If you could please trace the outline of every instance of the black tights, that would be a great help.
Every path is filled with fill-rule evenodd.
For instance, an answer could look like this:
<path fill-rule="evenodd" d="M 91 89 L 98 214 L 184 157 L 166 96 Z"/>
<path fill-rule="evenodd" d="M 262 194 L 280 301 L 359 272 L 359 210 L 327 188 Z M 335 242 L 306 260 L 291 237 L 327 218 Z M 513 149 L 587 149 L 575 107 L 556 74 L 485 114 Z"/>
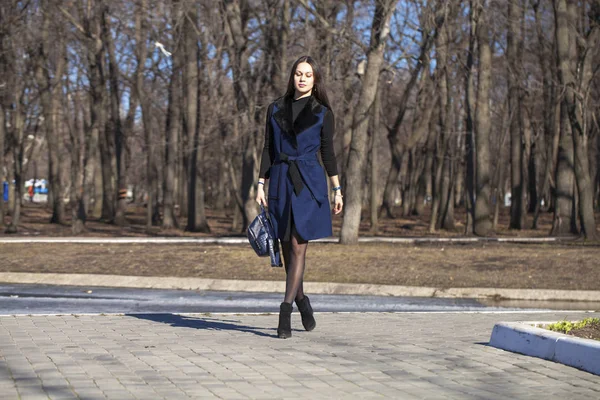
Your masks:
<path fill-rule="evenodd" d="M 304 296 L 303 285 L 303 278 L 305 266 L 305 258 L 308 242 L 301 239 L 294 228 L 292 231 L 290 241 L 281 241 L 286 273 L 286 288 L 284 302 L 292 304 L 294 300 L 298 301 L 302 300 Z"/>

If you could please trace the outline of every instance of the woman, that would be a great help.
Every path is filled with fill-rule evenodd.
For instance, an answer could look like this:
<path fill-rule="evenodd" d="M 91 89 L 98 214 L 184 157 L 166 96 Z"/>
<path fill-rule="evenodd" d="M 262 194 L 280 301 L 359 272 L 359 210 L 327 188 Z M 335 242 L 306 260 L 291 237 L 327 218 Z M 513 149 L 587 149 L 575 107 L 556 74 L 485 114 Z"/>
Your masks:
<path fill-rule="evenodd" d="M 282 245 L 286 274 L 286 290 L 284 300 L 280 306 L 279 322 L 277 333 L 280 338 L 291 338 L 291 322 L 292 304 L 295 299 L 305 329 L 310 332 L 316 326 L 310 302 L 303 289 L 303 279 L 308 241 L 333 235 L 327 185 L 324 171 L 318 159 L 319 153 L 332 186 L 335 214 L 340 214 L 343 206 L 342 196 L 333 144 L 334 118 L 328 99 L 320 70 L 315 60 L 308 56 L 303 56 L 296 61 L 292 68 L 285 95 L 270 105 L 267 114 L 265 143 L 262 156 L 256 201 L 260 204 L 267 206 L 264 188 L 265 180 L 269 178 L 268 208 L 275 231 Z"/>

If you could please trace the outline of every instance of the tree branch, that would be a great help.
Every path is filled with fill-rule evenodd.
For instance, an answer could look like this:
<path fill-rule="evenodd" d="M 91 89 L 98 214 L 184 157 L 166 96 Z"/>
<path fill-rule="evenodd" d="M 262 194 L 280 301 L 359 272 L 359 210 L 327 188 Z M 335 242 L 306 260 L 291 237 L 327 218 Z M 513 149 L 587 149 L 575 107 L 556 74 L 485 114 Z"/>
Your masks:
<path fill-rule="evenodd" d="M 77 21 L 67 10 L 60 6 L 58 7 L 60 10 L 64 15 L 81 33 L 87 37 L 93 39 L 97 39 L 96 35 L 95 35 L 90 32 L 89 32 L 80 24 Z"/>

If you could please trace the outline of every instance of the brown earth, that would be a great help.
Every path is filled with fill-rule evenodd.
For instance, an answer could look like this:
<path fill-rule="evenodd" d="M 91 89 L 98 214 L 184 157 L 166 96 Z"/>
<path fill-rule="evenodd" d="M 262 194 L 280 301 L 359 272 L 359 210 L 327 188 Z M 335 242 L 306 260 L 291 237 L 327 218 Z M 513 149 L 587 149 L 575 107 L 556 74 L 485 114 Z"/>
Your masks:
<path fill-rule="evenodd" d="M 146 208 L 139 206 L 129 205 L 126 215 L 127 226 L 120 227 L 95 218 L 89 218 L 86 224 L 86 232 L 80 235 L 86 237 L 141 236 L 198 237 L 209 236 L 243 236 L 243 232 L 239 230 L 235 231 L 231 229 L 233 214 L 232 210 L 206 208 L 207 221 L 211 229 L 211 233 L 201 233 L 187 232 L 182 229 L 172 229 L 166 230 L 154 226 L 149 233 L 145 225 L 145 218 Z M 399 207 L 394 211 L 398 216 L 394 219 L 380 218 L 377 236 L 412 237 L 465 237 L 465 214 L 463 209 L 455 211 L 456 227 L 455 231 L 439 230 L 434 233 L 428 232 L 430 214 L 430 210 L 426 209 L 424 215 L 406 217 L 400 216 L 401 211 Z M 70 210 L 66 211 L 68 220 L 66 225 L 50 224 L 50 214 L 44 204 L 25 203 L 22 211 L 20 223 L 17 235 L 64 236 L 71 236 L 70 215 Z M 502 208 L 500 214 L 495 236 L 500 237 L 541 237 L 548 236 L 550 231 L 553 217 L 552 213 L 542 213 L 538 222 L 538 230 L 529 229 L 532 222 L 532 215 L 528 216 L 526 224 L 527 229 L 519 230 L 509 230 L 509 208 Z M 368 212 L 364 211 L 360 229 L 360 236 L 371 236 Z M 338 235 L 341 228 L 343 215 L 334 216 L 333 221 L 334 236 Z M 186 227 L 186 217 L 179 216 L 179 226 Z M 7 235 L 1 228 L 0 236 Z M 10 216 L 6 216 L 6 225 L 10 220 Z M 600 212 L 595 220 L 600 221 Z M 600 237 L 600 222 L 597 229 Z"/>
<path fill-rule="evenodd" d="M 570 330 L 569 334 L 580 338 L 600 340 L 600 323 L 593 323 L 589 325 L 582 328 Z"/>
<path fill-rule="evenodd" d="M 567 243 L 563 244 L 536 244 L 532 245 L 497 243 L 458 245 L 428 244 L 424 245 L 364 244 L 345 246 L 337 244 L 311 243 L 307 253 L 307 267 L 305 277 L 307 281 L 445 287 L 477 287 L 600 290 L 600 269 L 598 265 L 600 246 Z M 248 245 L 145 244 L 0 244 L 0 272 L 81 273 L 150 276 L 196 277 L 220 279 L 284 280 L 283 268 L 270 268 L 268 258 L 258 258 Z"/>
<path fill-rule="evenodd" d="M 400 244 L 363 244 L 351 246 L 315 243 L 308 244 L 306 281 L 446 287 L 478 287 L 600 290 L 600 243 L 585 243 L 580 240 L 548 244 L 515 244 L 501 243 L 404 245 Z M 269 267 L 268 259 L 256 257 L 248 245 L 128 244 L 0 244 L 0 272 L 41 272 L 192 277 L 232 279 L 284 280 L 283 269 Z M 18 236 L 71 236 L 70 227 L 48 223 L 49 215 L 45 207 L 27 205 L 24 210 Z M 424 237 L 460 237 L 462 233 L 441 231 L 434 235 L 427 233 L 427 216 L 394 219 L 382 219 L 380 233 L 385 236 Z M 82 236 L 110 237 L 115 236 L 148 236 L 144 227 L 143 208 L 130 208 L 128 215 L 129 227 L 122 228 L 96 220 L 88 220 L 87 231 Z M 545 236 L 550 229 L 551 215 L 542 215 L 539 230 L 511 231 L 505 228 L 508 216 L 503 214 L 497 231 L 499 237 Z M 230 230 L 231 218 L 225 211 L 207 210 L 213 236 L 233 236 Z M 180 230 L 162 231 L 156 228 L 150 236 L 207 236 Z M 339 231 L 342 218 L 334 217 L 334 231 Z M 368 234 L 368 221 L 364 220 L 361 229 L 361 234 Z"/>

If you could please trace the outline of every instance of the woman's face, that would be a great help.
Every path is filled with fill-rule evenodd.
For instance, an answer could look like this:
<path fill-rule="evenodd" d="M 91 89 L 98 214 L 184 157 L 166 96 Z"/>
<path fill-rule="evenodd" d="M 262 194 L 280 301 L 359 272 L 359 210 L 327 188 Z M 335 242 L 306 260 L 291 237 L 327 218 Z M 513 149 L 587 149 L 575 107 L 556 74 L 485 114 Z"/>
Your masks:
<path fill-rule="evenodd" d="M 294 74 L 294 82 L 296 93 L 296 97 L 301 97 L 311 93 L 314 85 L 314 81 L 313 70 L 310 64 L 306 62 L 301 62 L 303 63 L 299 63 Z"/>

